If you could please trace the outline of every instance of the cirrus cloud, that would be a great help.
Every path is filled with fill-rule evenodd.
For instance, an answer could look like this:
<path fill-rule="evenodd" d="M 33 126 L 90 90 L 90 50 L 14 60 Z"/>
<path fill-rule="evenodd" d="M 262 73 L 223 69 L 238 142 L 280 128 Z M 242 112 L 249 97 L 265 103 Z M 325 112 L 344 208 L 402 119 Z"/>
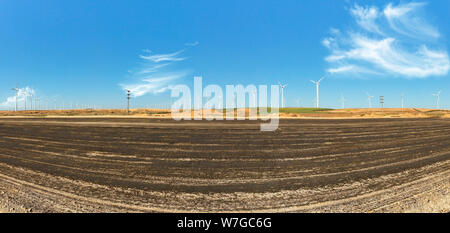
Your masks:
<path fill-rule="evenodd" d="M 353 17 L 356 27 L 342 34 L 339 30 L 333 29 L 330 37 L 323 39 L 322 44 L 330 50 L 331 54 L 324 59 L 331 64 L 328 72 L 334 74 L 367 74 L 390 75 L 412 78 L 422 78 L 446 75 L 450 68 L 450 64 L 447 51 L 441 47 L 438 40 L 441 36 L 437 29 L 429 24 L 421 14 L 426 4 L 415 2 L 397 5 L 389 4 L 382 10 L 374 6 L 362 6 L 356 5 L 350 9 L 350 13 Z"/>
<path fill-rule="evenodd" d="M 174 70 L 173 66 L 178 62 L 186 60 L 188 58 L 182 56 L 184 50 L 180 50 L 172 53 L 162 54 L 154 54 L 149 49 L 143 50 L 147 55 L 139 55 L 142 61 L 142 66 L 135 70 L 129 71 L 131 78 L 134 82 L 126 84 L 120 84 L 120 85 L 124 91 L 130 91 L 133 97 L 138 97 L 149 93 L 156 94 L 162 93 L 170 89 L 174 81 L 188 75 L 189 71 L 178 70 Z"/>

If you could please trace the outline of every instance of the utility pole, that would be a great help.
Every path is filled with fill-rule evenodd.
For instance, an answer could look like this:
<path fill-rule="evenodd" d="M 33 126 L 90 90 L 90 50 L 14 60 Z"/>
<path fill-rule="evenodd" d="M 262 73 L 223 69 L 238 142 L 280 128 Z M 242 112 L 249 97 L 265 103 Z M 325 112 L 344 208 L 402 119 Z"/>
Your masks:
<path fill-rule="evenodd" d="M 380 96 L 380 101 L 381 107 L 383 110 L 384 106 L 384 96 Z"/>
<path fill-rule="evenodd" d="M 127 112 L 128 116 L 130 112 L 129 106 L 131 105 L 129 105 L 130 99 L 130 90 L 127 90 Z"/>

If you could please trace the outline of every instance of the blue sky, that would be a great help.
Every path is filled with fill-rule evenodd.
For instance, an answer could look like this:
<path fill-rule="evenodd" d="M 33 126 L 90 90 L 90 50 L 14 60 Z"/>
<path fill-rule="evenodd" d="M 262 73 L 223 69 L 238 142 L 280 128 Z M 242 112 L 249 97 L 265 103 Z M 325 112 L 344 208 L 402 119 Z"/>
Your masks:
<path fill-rule="evenodd" d="M 405 93 L 405 105 L 409 107 L 435 107 L 435 98 L 431 95 L 441 89 L 441 107 L 450 108 L 450 89 L 448 52 L 450 31 L 450 2 L 446 0 L 425 2 L 397 1 L 298 1 L 98 1 L 2 0 L 0 6 L 0 109 L 12 109 L 13 87 L 27 88 L 42 98 L 57 99 L 59 105 L 64 101 L 67 107 L 70 102 L 113 108 L 124 107 L 124 88 L 135 89 L 134 108 L 170 102 L 169 86 L 177 84 L 192 85 L 194 76 L 202 76 L 204 85 L 211 84 L 225 85 L 230 84 L 276 84 L 280 81 L 289 84 L 285 91 L 286 106 L 295 106 L 298 98 L 302 106 L 314 106 L 315 88 L 309 80 L 327 76 L 321 85 L 321 107 L 340 108 L 341 93 L 347 101 L 345 107 L 368 107 L 366 92 L 374 96 L 385 96 L 386 107 L 400 107 L 400 94 Z"/>

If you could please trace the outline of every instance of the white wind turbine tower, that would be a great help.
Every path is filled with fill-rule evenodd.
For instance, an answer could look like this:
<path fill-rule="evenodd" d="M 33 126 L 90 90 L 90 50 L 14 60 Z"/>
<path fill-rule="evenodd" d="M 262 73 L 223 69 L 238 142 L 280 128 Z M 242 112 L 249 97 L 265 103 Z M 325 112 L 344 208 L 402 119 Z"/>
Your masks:
<path fill-rule="evenodd" d="M 285 107 L 284 98 L 284 88 L 288 87 L 287 86 L 287 84 L 284 84 L 284 85 L 279 82 L 279 85 L 281 89 L 281 104 L 282 106 L 280 107 L 284 108 Z"/>
<path fill-rule="evenodd" d="M 317 102 L 316 98 L 313 98 L 311 101 L 314 105 L 315 106 Z"/>
<path fill-rule="evenodd" d="M 33 110 L 33 94 L 34 93 L 30 92 L 30 110 Z"/>
<path fill-rule="evenodd" d="M 11 90 L 14 90 L 16 92 L 15 99 L 15 111 L 19 110 L 18 109 L 18 99 L 19 89 L 17 86 Z"/>
<path fill-rule="evenodd" d="M 300 107 L 300 99 L 296 99 L 297 107 Z"/>
<path fill-rule="evenodd" d="M 27 110 L 27 99 L 28 93 L 26 89 L 24 91 L 24 110 Z"/>
<path fill-rule="evenodd" d="M 375 97 L 373 96 L 371 96 L 367 91 L 366 94 L 368 98 L 369 108 L 372 108 L 371 99 Z"/>
<path fill-rule="evenodd" d="M 439 91 L 435 94 L 431 94 L 434 96 L 436 96 L 437 100 L 436 105 L 436 109 L 437 109 L 441 108 L 439 107 L 440 95 L 442 91 Z"/>
<path fill-rule="evenodd" d="M 253 100 L 253 103 L 255 108 L 258 108 L 257 99 L 257 91 L 255 90 L 252 91 L 253 97 L 252 95 Z"/>
<path fill-rule="evenodd" d="M 37 110 L 41 110 L 41 106 L 40 103 L 41 97 L 38 97 L 37 99 L 37 103 L 36 107 L 37 105 Z"/>
<path fill-rule="evenodd" d="M 405 95 L 403 93 L 401 96 L 401 105 L 402 111 L 404 108 L 404 99 Z"/>
<path fill-rule="evenodd" d="M 340 100 L 342 104 L 342 109 L 345 109 L 345 102 L 346 100 L 342 94 L 341 95 L 341 99 Z"/>
<path fill-rule="evenodd" d="M 316 81 L 310 80 L 312 83 L 316 85 L 316 108 L 319 108 L 319 86 L 321 82 L 325 77 L 322 77 L 320 80 Z"/>

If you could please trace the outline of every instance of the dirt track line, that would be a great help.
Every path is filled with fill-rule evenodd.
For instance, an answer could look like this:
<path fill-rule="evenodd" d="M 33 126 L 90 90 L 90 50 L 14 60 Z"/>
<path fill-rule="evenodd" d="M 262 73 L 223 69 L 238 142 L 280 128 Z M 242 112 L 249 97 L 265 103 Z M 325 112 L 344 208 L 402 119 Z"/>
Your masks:
<path fill-rule="evenodd" d="M 216 185 L 220 185 L 241 184 L 250 182 L 262 184 L 275 181 L 280 181 L 293 180 L 323 177 L 335 176 L 348 174 L 352 174 L 360 172 L 373 170 L 382 168 L 395 167 L 400 165 L 409 164 L 423 160 L 438 157 L 444 155 L 449 155 L 449 152 L 442 152 L 440 153 L 432 154 L 428 156 L 386 164 L 351 170 L 347 171 L 317 174 L 302 176 L 280 177 L 268 179 L 267 178 L 238 180 L 234 179 L 235 180 L 218 179 L 214 180 L 208 179 L 196 179 L 196 183 L 188 182 L 184 184 L 177 184 L 180 186 L 207 186 L 212 184 Z M 45 164 L 45 165 L 63 168 L 70 170 L 85 172 L 89 172 L 95 175 L 102 175 L 106 174 L 113 175 L 118 175 L 122 174 L 119 171 L 115 172 L 108 172 L 104 171 L 100 172 L 97 170 L 93 170 L 71 167 L 63 165 L 53 164 L 31 159 L 21 158 L 19 159 L 40 164 Z M 149 182 L 146 180 L 141 180 L 135 179 L 114 177 L 118 180 L 123 181 L 133 181 L 140 182 L 148 184 L 163 183 L 166 181 L 153 182 Z M 16 158 L 16 157 L 4 154 L 0 154 L 0 155 L 5 156 L 11 158 Z M 178 178 L 176 179 L 181 179 L 191 181 L 195 179 Z M 162 177 L 155 177 L 156 179 L 151 181 L 160 180 Z M 202 184 L 197 183 L 199 181 L 202 181 Z M 169 180 L 173 180 L 172 178 Z"/>
<path fill-rule="evenodd" d="M 136 205 L 119 203 L 95 198 L 89 198 L 58 190 L 20 180 L 1 174 L 0 175 L 7 183 L 24 185 L 33 188 L 33 191 L 44 194 L 49 193 L 59 195 L 68 198 L 84 201 L 90 203 L 110 206 L 146 212 L 161 212 L 184 213 L 189 213 L 200 212 L 193 210 L 169 209 L 154 207 L 145 207 Z M 382 189 L 384 190 L 379 190 L 369 193 L 353 197 L 351 197 L 339 200 L 327 201 L 304 206 L 300 206 L 279 208 L 275 208 L 251 210 L 218 211 L 216 210 L 213 212 L 228 213 L 261 213 L 284 212 L 300 212 L 327 207 L 328 206 L 334 206 L 369 198 L 379 195 L 381 195 L 386 192 L 393 192 L 389 189 Z M 427 177 L 400 185 L 395 187 L 396 190 L 409 186 L 430 180 L 443 174 L 437 174 L 432 176 Z M 448 176 L 449 172 L 445 172 L 444 177 Z M 200 211 L 205 213 L 210 211 Z"/>
<path fill-rule="evenodd" d="M 429 135 L 434 135 L 437 133 L 445 134 L 450 131 L 450 129 L 442 129 L 442 126 L 438 126 L 438 130 L 433 130 L 425 129 L 419 130 L 415 129 L 414 131 L 410 132 L 406 132 L 402 129 L 402 133 L 398 133 L 400 130 L 388 131 L 382 131 L 380 132 L 376 131 L 368 133 L 363 133 L 359 132 L 351 133 L 357 135 L 353 137 L 341 137 L 346 134 L 339 133 L 340 136 L 339 139 L 349 139 L 368 138 L 366 137 L 374 138 L 378 138 L 387 136 L 394 137 L 400 135 L 406 135 L 410 138 L 416 138 L 410 135 L 421 135 L 422 133 L 426 133 Z M 308 141 L 320 140 L 325 140 L 335 136 L 337 132 L 327 135 L 323 132 L 319 133 L 321 134 L 316 134 L 320 137 L 314 137 L 314 134 L 308 133 Z M 297 137 L 304 135 L 297 133 L 290 136 L 287 134 L 281 134 L 276 136 L 283 137 L 279 139 L 273 138 L 272 141 L 276 140 L 293 141 L 303 141 Z M 94 140 L 94 138 L 90 138 L 90 140 L 82 139 L 78 139 L 71 138 L 72 141 L 78 141 L 84 144 L 86 141 L 93 142 L 106 142 L 103 140 Z M 173 133 L 168 133 L 164 130 L 163 132 L 165 136 L 159 136 L 162 137 L 169 137 L 169 136 L 173 139 L 177 139 L 178 131 Z M 238 136 L 234 137 L 227 136 L 226 139 L 230 141 L 229 145 L 233 145 L 232 142 L 239 141 L 242 139 Z M 132 143 L 137 145 L 146 144 L 154 144 L 173 145 L 169 143 L 154 142 L 156 143 L 140 142 L 135 142 L 131 142 Z M 43 142 L 44 140 L 51 141 L 55 141 L 55 138 L 43 137 L 39 137 Z M 18 137 L 12 137 L 7 134 L 0 134 L 7 138 L 22 140 Z M 252 138 L 252 142 L 257 142 L 266 140 L 263 138 Z M 127 139 L 127 137 L 115 137 L 116 141 L 123 141 Z M 198 133 L 199 136 L 205 136 L 209 135 L 208 131 L 203 133 Z M 25 140 L 36 141 L 36 138 L 29 138 L 21 137 Z M 311 145 L 311 141 L 307 143 L 303 143 L 298 145 Z M 245 132 L 241 134 L 250 136 L 254 134 L 246 133 Z M 95 136 L 90 132 L 85 135 Z M 198 144 L 208 146 L 208 143 Z M 233 131 L 233 135 L 240 133 Z M 154 134 L 158 132 L 152 132 Z M 145 131 L 139 131 L 142 132 L 147 132 Z M 175 130 L 177 128 L 172 128 Z"/>
<path fill-rule="evenodd" d="M 387 192 L 391 192 L 390 189 L 384 189 L 380 190 L 365 194 L 359 196 L 351 197 L 339 200 L 328 201 L 309 205 L 307 206 L 302 206 L 283 208 L 264 209 L 262 212 L 268 212 L 266 213 L 275 212 L 299 212 L 307 210 L 317 209 L 329 206 L 341 205 L 350 202 L 354 202 L 359 200 L 373 197 Z M 428 181 L 443 174 L 437 174 L 437 175 L 426 177 L 394 187 L 396 190 L 409 186 L 411 186 L 418 183 Z M 444 177 L 449 177 L 450 171 L 444 173 Z M 254 212 L 259 212 L 261 210 L 257 210 Z"/>
<path fill-rule="evenodd" d="M 408 146 L 400 147 L 396 146 L 382 149 L 368 150 L 360 152 L 356 152 L 336 153 L 328 155 L 323 155 L 308 157 L 303 157 L 279 159 L 262 158 L 260 159 L 250 159 L 246 158 L 238 159 L 220 159 L 194 158 L 190 158 L 188 161 L 225 161 L 258 161 L 263 159 L 266 161 L 289 161 L 304 160 L 324 158 L 330 157 L 331 158 L 344 156 L 350 154 L 363 154 L 372 152 L 383 151 L 388 151 L 393 148 L 400 149 L 411 147 L 409 144 Z M 167 148 L 150 148 L 149 152 L 150 151 L 163 151 L 186 152 L 192 152 L 213 153 L 214 151 L 195 150 L 179 149 L 168 150 Z M 46 142 L 47 144 L 54 145 L 60 145 L 65 147 L 70 146 L 81 146 L 85 144 L 68 143 L 58 142 Z M 296 150 L 295 153 L 300 153 L 304 152 L 308 150 L 318 150 L 327 148 L 329 147 L 317 147 L 313 148 L 305 148 Z M 159 158 L 160 160 L 175 161 L 187 161 L 186 159 L 181 158 L 177 159 L 173 158 L 169 158 L 160 156 Z M 439 136 L 426 137 L 426 139 L 437 139 L 447 137 L 447 135 L 437 135 Z M 417 142 L 420 139 L 412 138 L 416 140 L 405 139 L 402 143 L 412 143 L 417 140 Z M 20 144 L 22 145 L 35 146 L 42 146 L 42 144 L 38 145 L 25 143 Z M 271 150 L 264 152 L 266 153 L 281 152 L 278 150 Z M 235 150 L 221 150 L 227 152 L 235 152 Z M 129 158 L 134 157 L 129 155 L 117 155 L 120 156 L 125 156 Z M 135 158 L 138 159 L 147 160 L 146 157 Z M 148 159 L 158 159 L 158 157 L 152 157 Z M 12 140 L 19 140 L 21 139 L 15 138 Z M 101 152 L 104 153 L 108 152 Z"/>
<path fill-rule="evenodd" d="M 390 201 L 390 203 L 373 209 L 372 211 L 375 212 L 386 212 L 382 210 L 389 209 L 395 209 L 391 206 L 397 205 L 401 205 L 399 204 L 406 202 L 419 200 L 420 198 L 426 194 L 428 194 L 427 197 L 432 197 L 435 192 L 441 191 L 444 189 L 448 190 L 450 187 L 447 183 L 444 188 L 436 186 L 426 190 L 425 191 L 416 193 L 411 195 L 410 193 L 408 197 L 402 197 L 400 200 Z M 416 187 L 418 188 L 413 188 L 409 190 L 410 192 L 423 189 L 423 187 Z M 440 180 L 441 182 L 446 180 L 448 184 L 448 179 L 444 178 L 444 179 Z M 383 201 L 389 201 L 389 198 L 384 198 Z M 434 182 L 439 184 L 439 180 L 438 182 Z"/>
<path fill-rule="evenodd" d="M 129 209 L 133 209 L 142 211 L 147 212 L 174 212 L 178 213 L 184 211 L 176 210 L 168 210 L 160 208 L 153 208 L 127 204 L 113 202 L 105 200 L 102 200 L 94 198 L 89 198 L 77 195 L 47 187 L 16 179 L 2 174 L 0 174 L 0 177 L 4 178 L 8 182 L 12 184 L 16 184 L 25 185 L 34 188 L 34 191 L 38 192 L 43 193 L 47 192 L 59 195 L 65 197 L 84 201 L 98 204 L 102 205 L 106 205 L 124 208 Z"/>

